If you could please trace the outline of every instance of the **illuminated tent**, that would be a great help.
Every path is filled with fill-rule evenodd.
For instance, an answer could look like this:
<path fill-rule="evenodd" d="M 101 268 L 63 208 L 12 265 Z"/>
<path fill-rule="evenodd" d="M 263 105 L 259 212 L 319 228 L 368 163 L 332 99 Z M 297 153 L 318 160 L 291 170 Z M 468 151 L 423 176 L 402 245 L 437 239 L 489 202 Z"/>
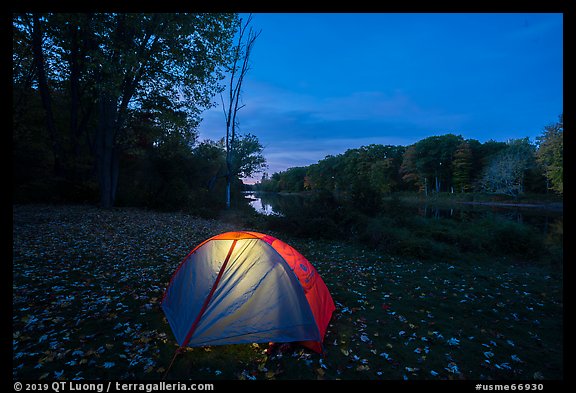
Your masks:
<path fill-rule="evenodd" d="M 328 323 L 335 308 L 332 298 L 325 284 L 315 269 L 304 256 L 287 244 L 271 236 L 254 232 L 228 232 L 213 237 L 201 243 L 188 254 L 176 269 L 164 294 L 161 305 L 177 341 L 181 347 L 248 343 L 289 342 L 298 342 L 317 352 L 322 352 L 322 343 Z"/>

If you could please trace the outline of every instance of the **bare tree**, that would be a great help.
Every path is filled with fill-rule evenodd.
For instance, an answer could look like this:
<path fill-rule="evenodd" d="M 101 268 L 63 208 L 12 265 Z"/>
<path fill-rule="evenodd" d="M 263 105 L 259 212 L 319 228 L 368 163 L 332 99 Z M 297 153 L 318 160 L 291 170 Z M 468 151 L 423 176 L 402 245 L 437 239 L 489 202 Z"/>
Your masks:
<path fill-rule="evenodd" d="M 251 13 L 244 24 L 241 18 L 238 33 L 238 40 L 233 52 L 232 65 L 230 71 L 230 77 L 228 87 L 228 102 L 225 104 L 224 96 L 221 94 L 222 105 L 226 122 L 226 207 L 230 209 L 230 193 L 232 177 L 236 175 L 233 171 L 233 154 L 238 125 L 237 118 L 237 113 L 245 106 L 240 104 L 240 96 L 242 92 L 242 86 L 244 79 L 250 68 L 249 60 L 255 42 L 261 31 L 255 33 L 250 24 L 252 20 Z"/>
<path fill-rule="evenodd" d="M 528 138 L 509 141 L 507 148 L 496 154 L 487 165 L 480 181 L 480 186 L 484 191 L 497 194 L 501 194 L 516 197 L 524 193 L 524 184 L 527 171 L 534 165 L 535 159 L 535 147 L 529 142 Z"/>

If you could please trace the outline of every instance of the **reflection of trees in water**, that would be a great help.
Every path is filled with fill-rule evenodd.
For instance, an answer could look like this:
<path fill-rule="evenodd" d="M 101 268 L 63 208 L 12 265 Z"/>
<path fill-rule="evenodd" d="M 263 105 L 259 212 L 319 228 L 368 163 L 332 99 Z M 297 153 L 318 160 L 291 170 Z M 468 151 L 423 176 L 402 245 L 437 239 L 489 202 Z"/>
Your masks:
<path fill-rule="evenodd" d="M 260 207 L 261 208 L 257 208 L 257 211 L 268 215 L 277 213 L 271 203 L 265 199 L 261 198 L 260 198 L 255 201 L 255 205 L 259 203 Z"/>
<path fill-rule="evenodd" d="M 284 216 L 292 214 L 294 209 L 302 205 L 304 198 L 298 195 L 282 195 L 271 193 L 257 193 L 252 192 L 244 194 L 250 201 L 250 205 L 258 212 L 267 215 L 280 215 Z"/>
<path fill-rule="evenodd" d="M 260 200 L 262 210 L 268 214 L 276 214 L 286 216 L 290 216 L 296 210 L 302 209 L 307 202 L 307 198 L 297 195 L 262 194 L 257 194 L 257 196 Z"/>
<path fill-rule="evenodd" d="M 385 216 L 390 214 L 408 217 L 416 215 L 431 219 L 448 219 L 472 225 L 478 220 L 503 218 L 521 224 L 531 226 L 547 237 L 549 242 L 562 242 L 563 226 L 563 216 L 561 212 L 530 208 L 474 205 L 440 206 L 424 204 L 410 204 L 389 202 L 390 206 L 383 206 L 383 210 L 374 214 Z M 301 216 L 305 212 L 315 211 L 318 204 L 324 202 L 319 198 L 295 194 L 291 195 L 271 193 L 253 193 L 249 196 L 253 199 L 252 205 L 258 212 L 270 215 L 280 215 L 288 218 Z"/>
<path fill-rule="evenodd" d="M 403 207 L 403 214 L 417 214 L 423 217 L 436 219 L 443 218 L 453 219 L 460 222 L 468 222 L 480 219 L 503 218 L 521 224 L 525 224 L 535 227 L 544 234 L 548 234 L 551 226 L 559 225 L 562 226 L 563 216 L 561 213 L 539 209 L 514 207 L 478 206 L 446 207 L 442 207 L 424 204 L 414 208 Z"/>

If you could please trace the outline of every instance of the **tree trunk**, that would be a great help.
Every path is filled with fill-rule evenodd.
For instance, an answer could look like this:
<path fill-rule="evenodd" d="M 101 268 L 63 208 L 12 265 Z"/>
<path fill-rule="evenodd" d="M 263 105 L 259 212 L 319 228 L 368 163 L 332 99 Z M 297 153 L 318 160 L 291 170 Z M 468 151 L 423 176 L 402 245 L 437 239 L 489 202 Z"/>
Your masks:
<path fill-rule="evenodd" d="M 231 187 L 230 176 L 227 176 L 226 193 L 226 208 L 229 209 L 230 209 L 231 205 Z"/>
<path fill-rule="evenodd" d="M 226 183 L 226 208 L 230 210 L 231 204 L 231 179 L 232 175 L 231 168 L 231 151 L 228 152 L 226 163 L 227 168 Z"/>
<path fill-rule="evenodd" d="M 77 174 L 78 172 L 76 163 L 79 153 L 79 109 L 80 105 L 79 82 L 80 77 L 79 60 L 79 56 L 78 33 L 75 27 L 71 26 L 70 31 L 71 45 L 69 62 L 70 68 L 70 133 L 72 144 L 70 162 L 71 179 L 78 182 Z"/>
<path fill-rule="evenodd" d="M 52 103 L 47 80 L 43 50 L 42 49 L 42 33 L 40 21 L 37 14 L 33 14 L 32 48 L 37 71 L 39 90 L 43 106 L 46 116 L 46 126 L 51 139 L 54 158 L 54 172 L 56 176 L 61 176 L 63 171 L 62 160 L 62 146 L 57 132 L 52 109 Z"/>
<path fill-rule="evenodd" d="M 96 158 L 97 174 L 100 192 L 100 206 L 104 208 L 110 208 L 114 205 L 118 176 L 119 159 L 117 151 L 114 147 L 116 104 L 114 99 L 107 95 L 101 94 L 98 105 L 99 115 L 99 120 L 95 148 Z"/>

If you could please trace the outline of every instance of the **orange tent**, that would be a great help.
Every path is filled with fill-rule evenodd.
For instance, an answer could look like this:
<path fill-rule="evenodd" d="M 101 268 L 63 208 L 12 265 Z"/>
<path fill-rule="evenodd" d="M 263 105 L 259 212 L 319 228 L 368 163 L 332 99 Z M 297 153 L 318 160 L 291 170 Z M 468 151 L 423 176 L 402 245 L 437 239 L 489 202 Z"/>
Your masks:
<path fill-rule="evenodd" d="M 304 256 L 287 244 L 271 236 L 255 232 L 227 232 L 208 239 L 193 249 L 180 264 L 173 275 L 163 297 L 161 305 L 180 347 L 263 342 L 299 342 L 318 353 L 322 352 L 322 341 L 335 306 L 327 287 L 316 270 Z"/>

